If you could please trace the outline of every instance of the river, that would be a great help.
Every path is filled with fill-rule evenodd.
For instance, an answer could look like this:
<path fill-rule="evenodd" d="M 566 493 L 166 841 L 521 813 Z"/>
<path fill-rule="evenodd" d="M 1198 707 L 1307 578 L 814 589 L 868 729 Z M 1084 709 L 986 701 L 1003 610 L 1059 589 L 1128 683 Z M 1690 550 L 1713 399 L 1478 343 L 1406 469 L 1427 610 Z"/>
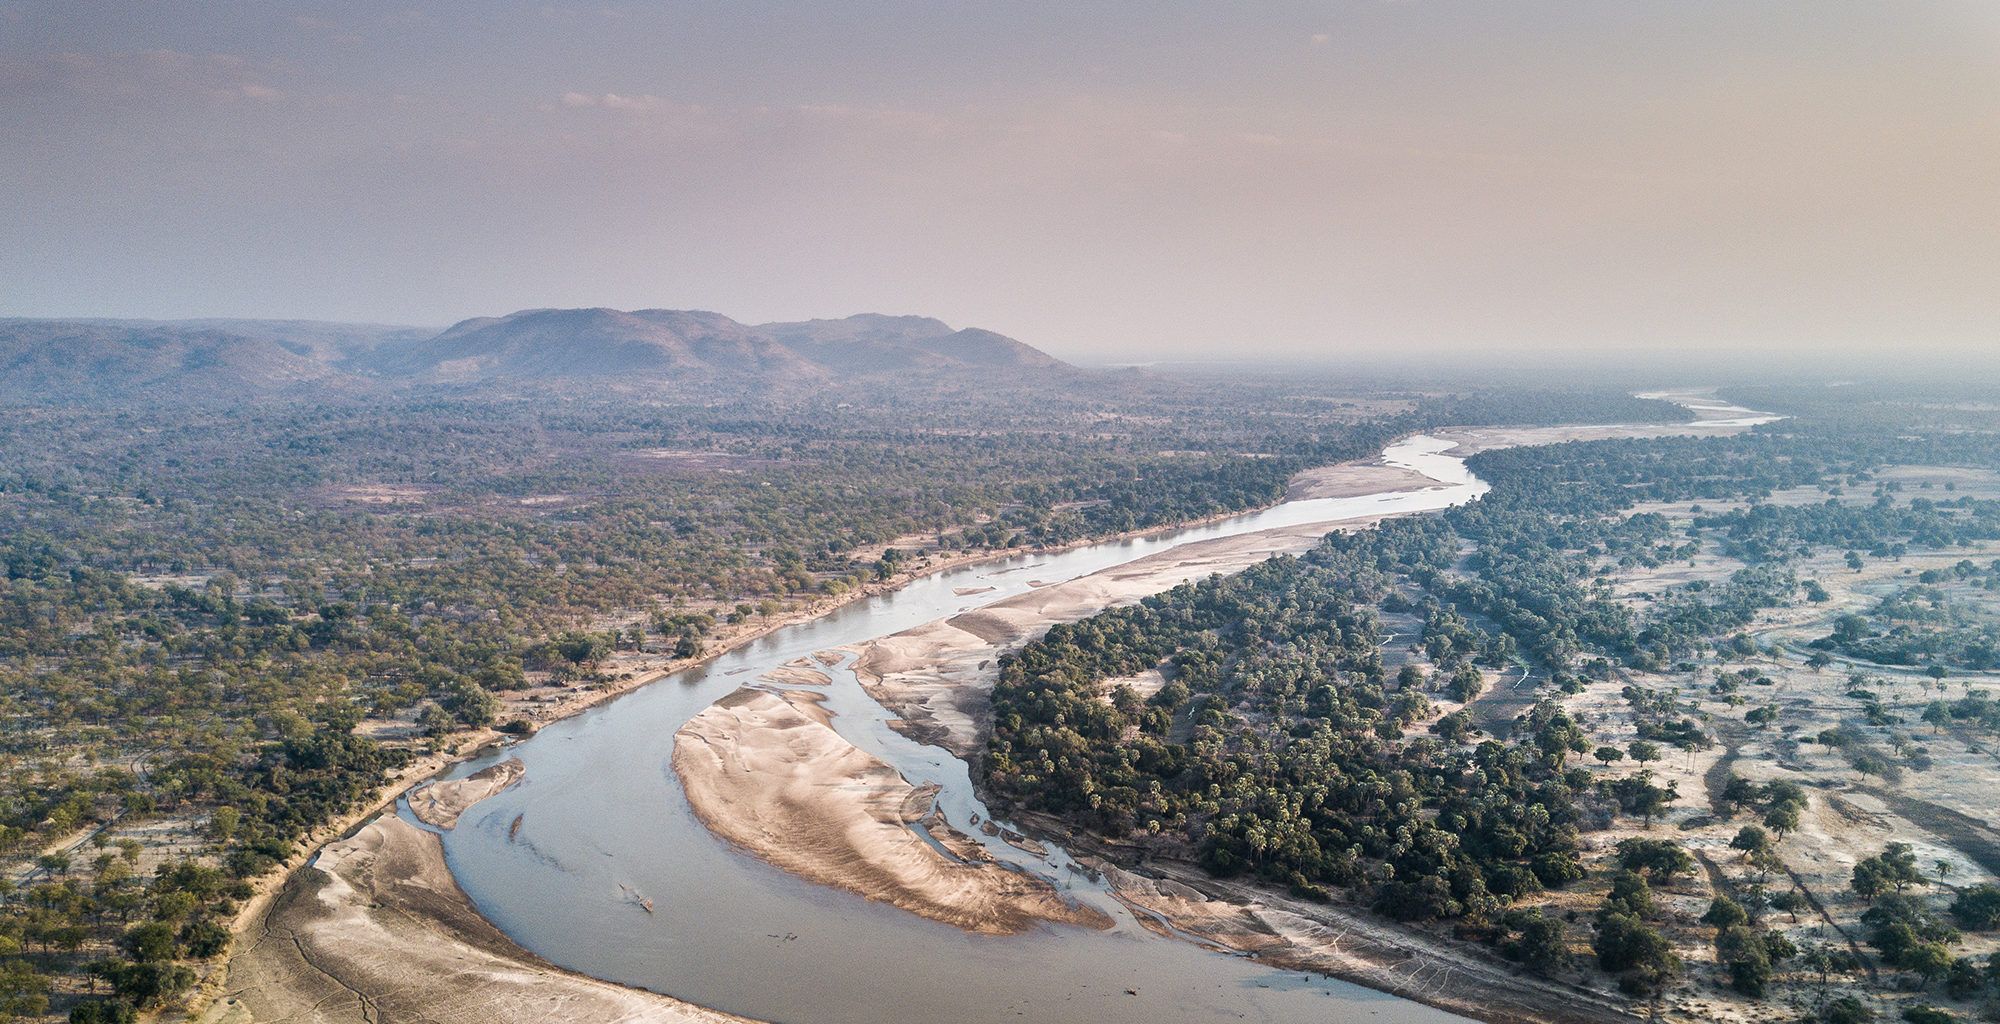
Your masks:
<path fill-rule="evenodd" d="M 1471 499 L 1486 490 L 1457 459 L 1437 454 L 1450 443 L 1413 436 L 1385 450 L 1385 459 L 1440 481 L 1431 489 L 1284 503 L 1270 509 L 1170 533 L 1087 546 L 1058 554 L 1009 557 L 942 572 L 787 629 L 546 729 L 505 751 L 528 766 L 523 783 L 474 807 L 444 839 L 451 869 L 481 912 L 521 945 L 567 968 L 764 1021 L 870 1024 L 886 1020 L 1142 1022 L 1307 1021 L 1374 1014 L 1408 1024 L 1461 1019 L 1409 1001 L 1315 976 L 1277 970 L 1149 933 L 1055 849 L 1045 861 L 992 841 L 994 855 L 1043 875 L 1115 918 L 1109 932 L 1055 926 L 1015 937 L 979 936 L 801 880 L 728 848 L 693 817 L 670 766 L 674 730 L 713 701 L 786 661 L 888 634 L 1025 592 L 1030 586 L 1074 578 L 1199 540 L 1397 512 L 1429 511 Z M 946 819 L 971 836 L 977 804 L 964 762 L 894 733 L 843 662 L 826 697 L 840 733 L 919 783 L 937 782 Z M 459 767 L 459 776 L 491 762 L 483 758 Z M 969 599 L 955 589 L 994 588 Z"/>
<path fill-rule="evenodd" d="M 527 764 L 523 783 L 475 806 L 444 839 L 450 867 L 481 913 L 527 949 L 570 969 L 763 1021 L 868 1024 L 889 1020 L 987 1022 L 1028 1020 L 1147 1024 L 1222 1021 L 1316 1022 L 1374 1017 L 1399 1024 L 1464 1020 L 1425 1005 L 1314 975 L 1281 971 L 1148 932 L 1057 849 L 1042 859 L 986 839 L 995 856 L 1052 881 L 1117 922 L 1108 932 L 1055 926 L 1012 937 L 975 936 L 845 892 L 812 885 L 727 847 L 694 818 L 669 765 L 676 729 L 715 700 L 789 660 L 890 634 L 1026 592 L 1031 586 L 1075 578 L 1193 542 L 1278 528 L 1438 509 L 1470 500 L 1487 490 L 1440 439 L 1416 435 L 1385 449 L 1384 459 L 1439 481 L 1434 487 L 1338 499 L 1303 500 L 1173 533 L 1101 543 L 1058 554 L 1009 557 L 946 571 L 772 634 L 712 661 L 555 724 L 503 752 Z M 912 783 L 940 783 L 939 805 L 952 825 L 977 838 L 972 815 L 984 816 L 962 761 L 894 733 L 844 663 L 832 669 L 826 702 L 843 737 L 899 769 Z M 460 765 L 458 777 L 493 762 L 492 756 Z M 954 590 L 987 588 L 974 598 Z"/>

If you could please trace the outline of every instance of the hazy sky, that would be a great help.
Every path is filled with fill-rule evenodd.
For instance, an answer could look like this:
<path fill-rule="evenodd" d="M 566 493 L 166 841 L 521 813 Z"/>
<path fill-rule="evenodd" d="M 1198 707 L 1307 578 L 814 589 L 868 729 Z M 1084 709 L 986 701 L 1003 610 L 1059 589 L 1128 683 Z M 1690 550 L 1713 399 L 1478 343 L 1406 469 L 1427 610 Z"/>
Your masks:
<path fill-rule="evenodd" d="M 696 0 L 606 7 L 500 3 L 0 1 L 0 315 L 273 316 L 436 324 L 534 306 L 704 307 L 750 322 L 875 311 L 924 314 L 1004 332 L 1072 359 L 1223 358 L 1512 347 L 1706 352 L 1799 347 L 2000 350 L 2000 4 L 1988 2 L 1336 2 L 1190 3 Z"/>

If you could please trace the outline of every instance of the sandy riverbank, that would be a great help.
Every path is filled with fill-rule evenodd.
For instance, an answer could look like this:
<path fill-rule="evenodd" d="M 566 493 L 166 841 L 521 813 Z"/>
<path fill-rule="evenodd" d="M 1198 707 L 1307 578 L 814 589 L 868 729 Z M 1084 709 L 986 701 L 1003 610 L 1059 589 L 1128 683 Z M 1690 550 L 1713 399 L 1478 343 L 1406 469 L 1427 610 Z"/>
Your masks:
<path fill-rule="evenodd" d="M 307 1024 L 376 1024 L 389 1021 L 598 1022 L 677 1024 L 752 1024 L 742 1019 L 666 997 L 563 971 L 520 948 L 475 911 L 449 872 L 438 836 L 387 814 L 349 837 L 325 846 L 313 867 L 293 874 L 266 912 L 260 915 L 229 964 L 229 982 L 221 997 L 198 1019 L 205 1024 L 243 1024 L 280 1021 Z M 433 784 L 443 805 L 469 807 L 473 795 L 498 788 L 491 778 Z"/>
<path fill-rule="evenodd" d="M 1300 525 L 1194 542 L 1088 575 L 1037 589 L 981 608 L 850 647 L 858 656 L 854 667 L 867 693 L 897 717 L 893 727 L 917 740 L 941 746 L 962 758 L 974 757 L 983 747 L 993 660 L 999 653 L 1046 631 L 1052 624 L 1076 621 L 1109 607 L 1127 604 L 1210 574 L 1232 574 L 1273 556 L 1310 551 L 1328 532 L 1373 526 L 1384 517 L 1373 515 L 1338 521 Z"/>
<path fill-rule="evenodd" d="M 933 790 L 913 787 L 892 767 L 848 743 L 828 723 L 827 714 L 810 695 L 741 689 L 721 699 L 678 730 L 672 763 L 696 815 L 720 836 L 756 857 L 819 884 L 839 888 L 968 930 L 991 934 L 1016 934 L 1046 922 L 1108 928 L 1110 920 L 1094 909 L 1070 905 L 1046 881 L 1002 867 L 976 844 L 930 815 Z M 926 842 L 910 826 L 922 821 L 938 846 Z"/>
<path fill-rule="evenodd" d="M 1151 914 L 1167 922 L 1184 937 L 1253 957 L 1275 967 L 1332 976 L 1495 1024 L 1602 1024 L 1633 1019 L 1623 1008 L 1581 988 L 1525 976 L 1516 965 L 1463 944 L 1445 945 L 1424 934 L 1330 906 L 1305 903 L 1249 886 L 1217 881 L 1191 865 L 1151 865 L 1157 879 L 1125 872 L 1097 857 L 1087 861 L 1104 872 L 1114 892 L 1151 930 L 1170 934 Z"/>

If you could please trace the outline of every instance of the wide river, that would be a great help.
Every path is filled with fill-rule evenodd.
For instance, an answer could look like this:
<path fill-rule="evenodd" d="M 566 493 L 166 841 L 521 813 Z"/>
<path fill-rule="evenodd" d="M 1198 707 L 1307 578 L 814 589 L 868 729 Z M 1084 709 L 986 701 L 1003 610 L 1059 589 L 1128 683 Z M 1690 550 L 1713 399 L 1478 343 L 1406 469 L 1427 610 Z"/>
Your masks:
<path fill-rule="evenodd" d="M 789 660 L 893 633 L 1025 592 L 1030 584 L 1068 580 L 1199 540 L 1390 513 L 1435 510 L 1472 499 L 1487 490 L 1438 439 L 1417 435 L 1389 447 L 1384 458 L 1439 481 L 1435 487 L 1341 499 L 1302 500 L 1175 533 L 1096 544 L 1063 553 L 998 559 L 921 578 L 890 594 L 855 602 L 546 728 L 504 752 L 528 766 L 523 783 L 475 806 L 444 839 L 450 867 L 479 910 L 522 946 L 566 968 L 763 1021 L 805 1024 L 1039 1021 L 1151 1024 L 1174 1022 L 1379 1020 L 1407 1024 L 1464 1020 L 1421 1004 L 1313 975 L 1281 971 L 1149 932 L 1056 849 L 1043 859 L 985 839 L 995 856 L 1049 879 L 1117 921 L 1108 932 L 1055 926 L 1012 937 L 976 936 L 842 891 L 815 886 L 730 849 L 694 818 L 670 766 L 675 730 L 714 701 Z M 840 733 L 919 783 L 941 784 L 940 806 L 953 826 L 977 838 L 971 815 L 984 817 L 962 761 L 886 729 L 884 711 L 864 694 L 844 662 L 826 696 Z M 491 763 L 490 758 L 459 766 L 461 776 Z M 968 599 L 954 589 L 993 588 Z"/>

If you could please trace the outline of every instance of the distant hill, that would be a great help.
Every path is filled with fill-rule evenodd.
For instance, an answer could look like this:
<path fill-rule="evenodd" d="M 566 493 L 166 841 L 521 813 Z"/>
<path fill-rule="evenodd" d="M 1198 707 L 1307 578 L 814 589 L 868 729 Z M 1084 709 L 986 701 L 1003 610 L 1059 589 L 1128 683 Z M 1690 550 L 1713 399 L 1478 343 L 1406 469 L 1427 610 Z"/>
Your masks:
<path fill-rule="evenodd" d="M 277 321 L 152 321 L 0 319 L 0 402 L 17 405 L 213 404 L 237 402 L 249 397 L 276 399 L 323 399 L 354 393 L 372 386 L 345 369 L 355 356 L 378 346 L 412 340 L 412 329 Z"/>
<path fill-rule="evenodd" d="M 934 318 L 864 314 L 842 319 L 748 326 L 711 311 L 571 309 L 522 311 L 505 317 L 468 320 L 433 338 L 385 356 L 384 373 L 447 381 L 655 376 L 681 380 L 720 379 L 776 383 L 824 380 L 842 376 L 947 371 L 977 367 L 1053 368 L 1065 365 L 1036 349 L 992 332 L 974 329 L 956 331 Z"/>
<path fill-rule="evenodd" d="M 767 324 L 757 328 L 806 358 L 822 366 L 843 373 L 869 373 L 940 369 L 968 366 L 1048 368 L 1065 365 L 1041 351 L 1004 336 L 979 329 L 955 331 L 941 321 L 927 317 L 862 314 L 843 319 Z"/>
<path fill-rule="evenodd" d="M 416 328 L 300 321 L 242 320 L 141 321 L 0 319 L 0 405 L 198 404 L 331 399 L 416 387 L 626 387 L 721 386 L 747 388 L 809 386 L 852 377 L 918 376 L 983 377 L 998 373 L 1060 373 L 1067 365 L 1021 342 L 981 329 L 956 330 L 932 318 L 867 314 L 840 319 L 750 326 L 711 311 L 533 309 L 461 322 L 440 333 Z"/>
<path fill-rule="evenodd" d="M 789 382 L 822 376 L 823 369 L 765 335 L 717 313 L 659 310 L 547 309 L 518 312 L 504 317 L 467 320 L 430 339 L 378 356 L 385 375 L 453 382 L 566 379 L 640 376 L 692 380 L 725 376 Z"/>

